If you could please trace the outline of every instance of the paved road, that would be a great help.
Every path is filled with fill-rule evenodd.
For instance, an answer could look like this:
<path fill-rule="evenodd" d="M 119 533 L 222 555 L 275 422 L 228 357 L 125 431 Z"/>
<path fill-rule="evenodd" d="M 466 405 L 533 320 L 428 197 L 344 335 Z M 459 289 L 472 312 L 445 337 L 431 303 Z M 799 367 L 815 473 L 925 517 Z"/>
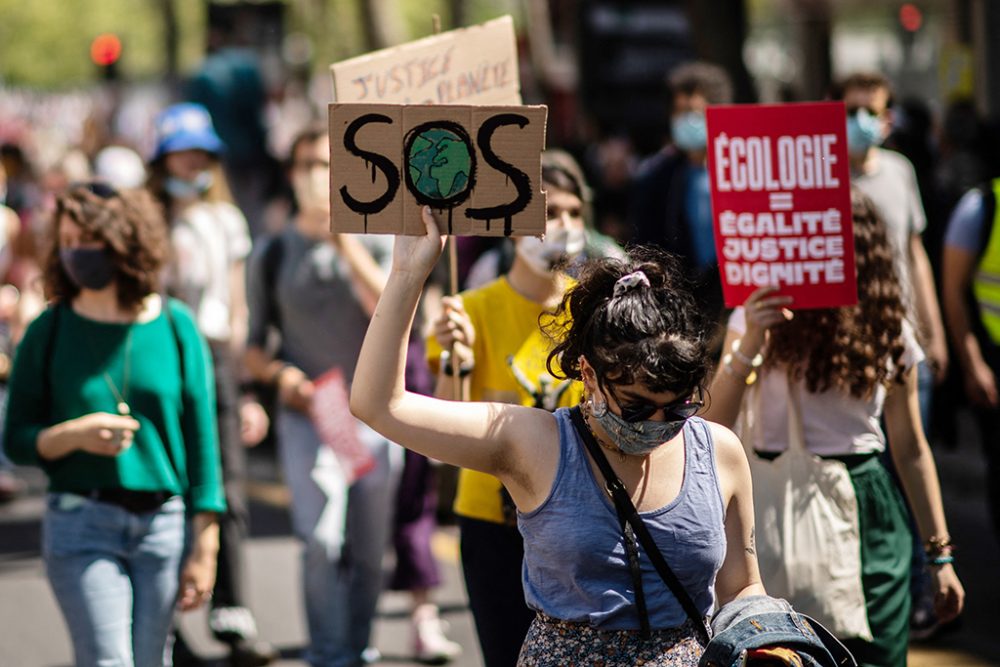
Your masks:
<path fill-rule="evenodd" d="M 957 440 L 964 444 L 953 450 L 941 449 L 936 452 L 945 492 L 949 521 L 958 547 L 959 571 L 970 597 L 962 626 L 927 646 L 915 646 L 911 651 L 911 667 L 981 667 L 1000 664 L 1000 632 L 996 631 L 1000 613 L 1000 549 L 991 536 L 983 502 L 984 493 L 983 466 L 973 435 L 963 427 Z M 63 667 L 71 664 L 72 656 L 65 628 L 46 583 L 38 555 L 38 521 L 42 511 L 41 478 L 29 470 L 33 491 L 26 497 L 0 508 L 0 667 Z M 285 506 L 287 499 L 271 460 L 264 451 L 255 453 L 251 465 L 254 531 L 248 550 L 251 603 L 257 614 L 262 636 L 275 644 L 282 652 L 282 667 L 303 667 L 298 657 L 304 641 L 304 621 L 297 587 L 299 566 L 297 545 L 290 536 Z M 450 635 L 466 647 L 465 653 L 453 663 L 457 667 L 482 667 L 457 563 L 457 542 L 454 528 L 444 527 L 435 538 L 434 549 L 442 564 L 445 580 L 437 598 L 451 627 Z M 406 595 L 390 592 L 383 597 L 373 639 L 388 665 L 416 665 L 411 656 Z M 222 647 L 211 640 L 205 630 L 205 616 L 196 612 L 181 619 L 193 647 L 216 667 L 221 666 Z"/>

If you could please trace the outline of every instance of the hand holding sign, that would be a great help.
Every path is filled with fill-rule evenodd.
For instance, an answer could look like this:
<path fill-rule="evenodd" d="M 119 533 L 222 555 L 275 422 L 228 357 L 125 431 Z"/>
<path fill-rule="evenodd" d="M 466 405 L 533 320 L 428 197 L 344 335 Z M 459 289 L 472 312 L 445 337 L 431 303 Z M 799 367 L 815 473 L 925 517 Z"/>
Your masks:
<path fill-rule="evenodd" d="M 745 355 L 751 357 L 757 354 L 761 349 L 765 340 L 767 330 L 779 323 L 792 319 L 794 314 L 788 308 L 793 305 L 793 297 L 780 295 L 777 287 L 762 287 L 754 291 L 743 304 L 745 315 L 745 332 L 741 339 L 740 348 Z"/>
<path fill-rule="evenodd" d="M 421 209 L 421 221 L 425 231 L 424 235 L 399 235 L 395 240 L 392 257 L 392 272 L 414 278 L 422 287 L 423 282 L 433 269 L 439 258 L 443 249 L 446 237 L 442 236 L 439 229 L 439 224 L 430 208 L 426 206 Z"/>

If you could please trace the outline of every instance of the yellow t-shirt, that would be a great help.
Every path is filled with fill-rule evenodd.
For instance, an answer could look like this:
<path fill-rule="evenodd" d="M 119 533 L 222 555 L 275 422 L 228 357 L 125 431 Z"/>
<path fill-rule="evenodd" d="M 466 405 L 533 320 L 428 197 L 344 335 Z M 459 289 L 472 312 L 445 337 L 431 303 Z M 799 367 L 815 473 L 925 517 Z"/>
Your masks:
<path fill-rule="evenodd" d="M 470 399 L 474 401 L 491 401 L 543 407 L 551 409 L 579 404 L 583 393 L 582 382 L 554 379 L 546 369 L 547 356 L 554 345 L 539 328 L 538 319 L 544 307 L 518 294 L 503 276 L 486 285 L 460 294 L 476 334 L 473 347 L 475 367 L 470 377 Z M 466 517 L 499 523 L 504 521 L 501 496 L 502 483 L 496 478 L 480 472 L 461 469 L 454 507 L 456 513 Z M 432 335 L 426 345 L 428 362 L 434 372 L 438 371 L 441 348 Z"/>

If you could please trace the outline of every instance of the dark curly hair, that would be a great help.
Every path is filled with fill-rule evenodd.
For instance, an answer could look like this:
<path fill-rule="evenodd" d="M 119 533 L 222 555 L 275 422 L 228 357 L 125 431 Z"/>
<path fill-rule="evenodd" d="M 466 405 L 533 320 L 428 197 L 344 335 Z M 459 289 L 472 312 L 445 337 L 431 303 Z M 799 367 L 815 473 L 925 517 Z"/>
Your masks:
<path fill-rule="evenodd" d="M 804 379 L 809 392 L 818 393 L 833 389 L 844 391 L 859 399 L 870 398 L 877 386 L 903 382 L 903 369 L 899 363 L 904 351 L 902 332 L 906 312 L 902 298 L 902 292 L 885 226 L 872 201 L 858 190 L 852 189 L 851 196 L 856 268 L 859 297 L 856 306 L 797 311 L 794 318 L 771 328 L 765 366 L 771 368 L 780 365 L 787 367 L 796 379 Z"/>
<path fill-rule="evenodd" d="M 86 235 L 105 243 L 113 259 L 118 302 L 123 310 L 137 311 L 145 297 L 159 289 L 161 270 L 167 261 L 170 247 L 166 227 L 161 208 L 146 190 L 115 190 L 104 184 L 75 184 L 57 198 L 51 231 L 52 237 L 49 251 L 45 260 L 44 281 L 47 299 L 69 303 L 80 291 L 66 273 L 60 260 L 59 224 L 65 215 L 80 227 Z"/>
<path fill-rule="evenodd" d="M 542 316 L 541 326 L 557 344 L 548 358 L 548 370 L 555 376 L 581 380 L 579 357 L 584 356 L 595 371 L 599 382 L 625 385 L 637 383 L 654 392 L 671 392 L 687 396 L 702 388 L 710 365 L 705 325 L 677 261 L 670 255 L 656 248 L 638 247 L 631 249 L 628 259 L 600 258 L 583 264 L 578 283 L 565 296 L 555 311 Z M 641 270 L 649 280 L 649 286 L 638 286 L 614 297 L 614 286 L 622 276 Z"/>

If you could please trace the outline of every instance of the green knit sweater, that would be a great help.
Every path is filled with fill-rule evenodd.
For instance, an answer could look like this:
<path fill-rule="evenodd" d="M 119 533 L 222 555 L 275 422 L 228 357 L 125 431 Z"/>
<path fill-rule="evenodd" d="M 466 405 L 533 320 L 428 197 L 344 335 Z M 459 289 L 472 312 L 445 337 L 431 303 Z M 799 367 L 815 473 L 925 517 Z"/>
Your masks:
<path fill-rule="evenodd" d="M 48 475 L 50 492 L 78 492 L 115 487 L 141 491 L 166 491 L 184 495 L 190 512 L 219 512 L 225 509 L 215 411 L 214 381 L 209 353 L 186 306 L 169 299 L 170 317 L 164 312 L 150 322 L 127 324 L 98 322 L 75 313 L 71 307 L 57 306 L 47 309 L 30 325 L 16 352 L 8 389 L 9 396 L 3 442 L 7 456 L 17 464 L 41 466 Z M 47 427 L 94 412 L 116 413 L 117 399 L 103 372 L 130 406 L 131 414 L 140 424 L 132 446 L 114 458 L 77 451 L 52 462 L 40 458 L 37 449 L 38 434 Z M 128 356 L 128 384 L 124 390 L 126 352 Z"/>

